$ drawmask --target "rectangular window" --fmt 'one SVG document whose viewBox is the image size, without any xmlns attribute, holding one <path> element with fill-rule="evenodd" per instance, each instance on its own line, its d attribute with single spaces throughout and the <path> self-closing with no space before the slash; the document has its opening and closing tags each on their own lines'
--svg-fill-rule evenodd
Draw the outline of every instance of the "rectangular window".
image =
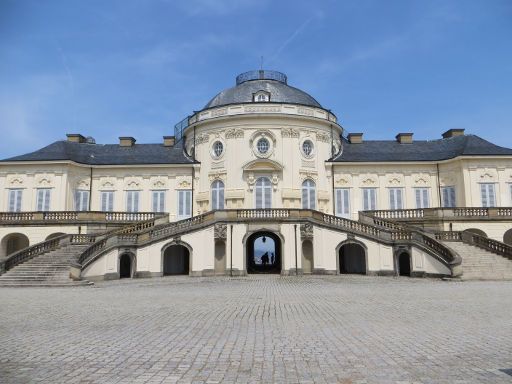
<svg viewBox="0 0 512 384">
<path fill-rule="evenodd" d="M 363 196 L 363 210 L 367 211 L 368 210 L 375 210 L 377 209 L 376 198 L 376 188 L 362 188 Z"/>
<path fill-rule="evenodd" d="M 491 183 L 482 183 L 481 185 L 480 183 L 481 197 L 482 207 L 495 207 L 496 205 L 495 189 L 495 185 Z"/>
<path fill-rule="evenodd" d="M 50 209 L 50 198 L 51 190 L 49 189 L 37 189 L 36 206 L 36 210 L 39 211 L 49 211 Z"/>
<path fill-rule="evenodd" d="M 114 191 L 103 191 L 100 193 L 101 205 L 101 210 L 105 212 L 112 212 L 113 210 Z"/>
<path fill-rule="evenodd" d="M 165 210 L 165 195 L 166 195 L 165 191 L 161 190 L 156 190 L 152 191 L 152 211 L 155 212 L 164 212 Z"/>
<path fill-rule="evenodd" d="M 336 206 L 336 215 L 341 217 L 350 218 L 350 190 L 347 188 L 335 188 Z"/>
<path fill-rule="evenodd" d="M 87 190 L 76 190 L 75 193 L 75 211 L 87 211 L 89 208 L 89 191 Z"/>
<path fill-rule="evenodd" d="M 415 192 L 416 206 L 417 209 L 425 208 L 429 208 L 429 188 L 415 188 Z"/>
<path fill-rule="evenodd" d="M 126 211 L 128 212 L 135 213 L 139 211 L 139 196 L 140 192 L 138 191 L 127 191 L 126 194 L 127 199 L 126 202 Z"/>
<path fill-rule="evenodd" d="M 9 197 L 8 201 L 9 201 L 8 211 L 11 212 L 20 212 L 21 210 L 22 196 L 22 190 L 20 189 L 10 189 L 9 192 Z"/>
<path fill-rule="evenodd" d="M 441 187 L 442 199 L 443 208 L 444 207 L 449 207 L 447 208 L 456 207 L 456 198 L 455 187 L 451 186 Z"/>
<path fill-rule="evenodd" d="M 403 209 L 403 188 L 391 188 L 389 189 L 390 209 L 392 210 L 396 210 Z"/>
<path fill-rule="evenodd" d="M 191 217 L 192 207 L 191 205 L 192 201 L 192 191 L 190 190 L 179 190 L 178 193 L 178 217 L 180 218 L 184 218 Z"/>
</svg>

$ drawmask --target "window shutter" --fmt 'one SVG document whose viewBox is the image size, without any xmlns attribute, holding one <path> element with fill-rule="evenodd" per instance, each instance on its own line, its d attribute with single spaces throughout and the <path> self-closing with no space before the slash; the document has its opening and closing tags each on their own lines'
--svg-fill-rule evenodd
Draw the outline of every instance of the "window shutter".
<svg viewBox="0 0 512 384">
<path fill-rule="evenodd" d="M 304 209 L 308 209 L 308 188 L 305 182 L 304 181 L 302 188 L 302 208 Z"/>
<path fill-rule="evenodd" d="M 133 198 L 132 191 L 127 191 L 127 209 L 126 207 L 127 212 L 132 212 L 133 210 Z"/>
<path fill-rule="evenodd" d="M 186 197 L 186 201 L 185 212 L 186 216 L 191 216 L 191 192 L 192 191 L 188 190 L 186 192 L 185 190 Z"/>
<path fill-rule="evenodd" d="M 108 192 L 101 192 L 101 210 L 103 211 L 107 211 L 107 204 Z"/>
<path fill-rule="evenodd" d="M 271 208 L 271 188 L 269 184 L 266 188 L 265 186 L 265 196 L 264 200 L 265 200 L 264 204 L 264 208 Z"/>
<path fill-rule="evenodd" d="M 314 210 L 315 208 L 316 210 L 316 193 L 314 183 L 311 183 L 310 192 L 310 206 L 309 208 Z"/>
<path fill-rule="evenodd" d="M 212 189 L 212 209 L 214 210 L 218 209 L 218 190 L 216 185 L 214 185 L 214 186 Z"/>
<path fill-rule="evenodd" d="M 396 190 L 397 196 L 397 209 L 403 209 L 403 203 L 402 194 L 403 190 L 401 188 Z"/>
<path fill-rule="evenodd" d="M 368 202 L 369 194 L 369 189 L 363 189 L 363 210 L 369 210 L 369 200 Z"/>
<path fill-rule="evenodd" d="M 183 191 L 179 190 L 181 191 L 178 191 L 178 216 L 183 216 L 184 214 L 184 208 L 183 210 L 184 200 Z"/>
<path fill-rule="evenodd" d="M 422 208 L 428 208 L 429 206 L 428 189 L 424 188 L 426 189 L 423 189 L 423 201 Z"/>
<path fill-rule="evenodd" d="M 9 192 L 9 212 L 14 212 L 15 208 L 15 191 L 11 190 Z"/>
<path fill-rule="evenodd" d="M 220 184 L 219 191 L 219 195 L 218 199 L 219 209 L 224 209 L 224 183 L 221 182 Z"/>
<path fill-rule="evenodd" d="M 449 197 L 450 203 L 450 207 L 455 207 L 456 205 L 456 196 L 455 189 L 454 187 L 450 187 L 449 189 L 449 193 L 450 199 Z"/>
<path fill-rule="evenodd" d="M 495 199 L 495 195 L 494 184 L 488 184 L 488 189 L 489 203 L 489 207 L 494 207 L 496 204 Z"/>
<path fill-rule="evenodd" d="M 160 191 L 159 211 L 160 212 L 164 212 L 165 210 L 165 191 Z"/>
<path fill-rule="evenodd" d="M 50 189 L 46 189 L 45 192 L 44 206 L 43 207 L 44 211 L 49 211 L 50 209 L 50 199 L 51 191 Z"/>
<path fill-rule="evenodd" d="M 158 200 L 159 196 L 157 191 L 152 191 L 152 211 L 154 212 L 158 212 Z"/>
<path fill-rule="evenodd" d="M 350 210 L 349 189 L 345 189 L 343 190 L 342 191 L 343 200 L 342 207 L 342 215 L 345 215 L 343 216 L 348 217 L 350 214 Z"/>
<path fill-rule="evenodd" d="M 36 210 L 38 211 L 42 211 L 43 209 L 43 195 L 44 191 L 42 189 L 38 189 L 37 192 L 37 206 Z"/>
</svg>

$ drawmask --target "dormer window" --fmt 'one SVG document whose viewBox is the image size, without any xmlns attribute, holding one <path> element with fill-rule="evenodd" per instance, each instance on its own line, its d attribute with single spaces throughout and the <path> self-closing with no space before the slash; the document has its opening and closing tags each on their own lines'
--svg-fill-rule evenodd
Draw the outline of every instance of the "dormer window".
<svg viewBox="0 0 512 384">
<path fill-rule="evenodd" d="M 270 100 L 270 93 L 269 93 L 265 91 L 260 91 L 253 94 L 253 101 L 256 102 L 269 102 Z"/>
</svg>

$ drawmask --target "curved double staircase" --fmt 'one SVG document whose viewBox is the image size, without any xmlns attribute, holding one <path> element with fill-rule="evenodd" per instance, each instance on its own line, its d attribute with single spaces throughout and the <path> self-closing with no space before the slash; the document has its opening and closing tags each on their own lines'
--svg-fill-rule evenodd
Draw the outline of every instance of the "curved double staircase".
<svg viewBox="0 0 512 384">
<path fill-rule="evenodd" d="M 361 213 L 358 221 L 342 218 L 316 211 L 295 209 L 243 209 L 233 210 L 213 211 L 181 221 L 168 222 L 168 217 L 154 217 L 150 219 L 129 224 L 117 229 L 94 235 L 64 235 L 35 245 L 10 255 L 6 260 L 0 261 L 0 286 L 77 286 L 93 284 L 80 278 L 80 272 L 89 265 L 112 249 L 127 246 L 144 246 L 219 224 L 261 221 L 282 223 L 284 222 L 323 227 L 355 235 L 384 244 L 395 246 L 405 245 L 418 247 L 451 269 L 451 277 L 461 277 L 471 279 L 512 279 L 512 247 L 488 238 L 464 232 L 442 232 L 430 233 L 425 230 L 379 214 L 379 211 Z"/>
</svg>

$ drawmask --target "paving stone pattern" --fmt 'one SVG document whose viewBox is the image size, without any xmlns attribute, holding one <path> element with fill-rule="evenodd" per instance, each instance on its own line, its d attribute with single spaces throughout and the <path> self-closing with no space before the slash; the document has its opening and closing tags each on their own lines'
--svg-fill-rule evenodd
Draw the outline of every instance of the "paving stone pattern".
<svg viewBox="0 0 512 384">
<path fill-rule="evenodd" d="M 93 287 L 57 288 L 0 288 L 0 383 L 268 383 L 512 383 L 512 378 L 505 371 L 512 368 L 512 281 L 447 282 L 425 279 L 352 276 L 303 277 L 252 276 L 243 278 L 200 278 L 178 277 L 116 281 L 97 284 Z"/>
</svg>

